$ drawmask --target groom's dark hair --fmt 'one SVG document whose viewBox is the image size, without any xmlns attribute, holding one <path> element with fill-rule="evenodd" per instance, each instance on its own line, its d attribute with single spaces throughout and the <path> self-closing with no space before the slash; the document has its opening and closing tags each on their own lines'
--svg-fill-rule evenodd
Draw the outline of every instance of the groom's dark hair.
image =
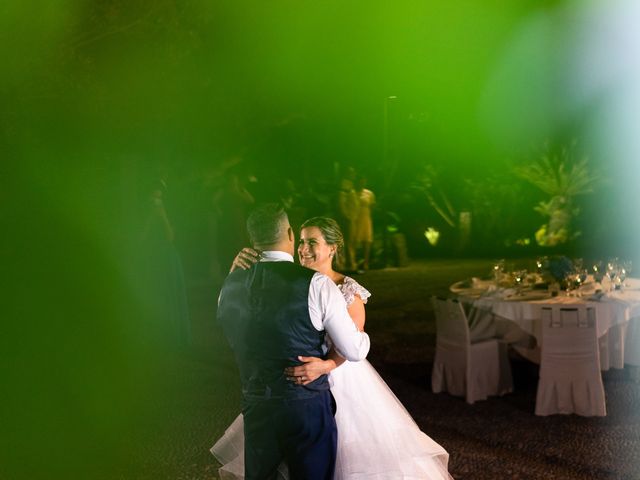
<svg viewBox="0 0 640 480">
<path fill-rule="evenodd" d="M 259 248 L 276 244 L 281 241 L 286 233 L 289 226 L 288 216 L 282 205 L 275 203 L 268 203 L 259 207 L 252 211 L 247 220 L 247 228 L 251 242 L 254 248 Z"/>
</svg>

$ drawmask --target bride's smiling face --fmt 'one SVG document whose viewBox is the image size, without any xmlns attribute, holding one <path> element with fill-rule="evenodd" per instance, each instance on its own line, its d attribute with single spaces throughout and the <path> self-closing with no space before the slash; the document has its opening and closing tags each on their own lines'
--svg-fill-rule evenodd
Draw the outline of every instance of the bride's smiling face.
<svg viewBox="0 0 640 480">
<path fill-rule="evenodd" d="M 321 230 L 317 227 L 306 227 L 301 230 L 298 251 L 300 264 L 306 267 L 316 270 L 321 270 L 331 267 L 332 260 L 336 247 L 328 244 L 322 235 Z"/>
</svg>

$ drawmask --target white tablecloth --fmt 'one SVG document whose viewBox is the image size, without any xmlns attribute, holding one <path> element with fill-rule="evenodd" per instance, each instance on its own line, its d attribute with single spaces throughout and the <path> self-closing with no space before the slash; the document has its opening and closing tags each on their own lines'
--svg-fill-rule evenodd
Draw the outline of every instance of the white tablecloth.
<svg viewBox="0 0 640 480">
<path fill-rule="evenodd" d="M 626 322 L 635 317 L 640 317 L 640 279 L 628 279 L 629 288 L 609 292 L 597 300 L 589 299 L 591 297 L 580 297 L 561 295 L 554 297 L 549 297 L 542 291 L 532 290 L 521 295 L 516 294 L 514 290 L 502 290 L 487 292 L 483 295 L 477 296 L 479 288 L 477 284 L 469 296 L 465 290 L 452 288 L 461 298 L 463 302 L 471 305 L 470 320 L 476 324 L 481 323 L 481 318 L 487 313 L 513 322 L 526 332 L 534 336 L 539 344 L 542 337 L 542 329 L 540 321 L 541 309 L 544 305 L 553 304 L 578 305 L 585 304 L 589 307 L 595 309 L 598 336 L 604 335 L 612 326 Z"/>
</svg>

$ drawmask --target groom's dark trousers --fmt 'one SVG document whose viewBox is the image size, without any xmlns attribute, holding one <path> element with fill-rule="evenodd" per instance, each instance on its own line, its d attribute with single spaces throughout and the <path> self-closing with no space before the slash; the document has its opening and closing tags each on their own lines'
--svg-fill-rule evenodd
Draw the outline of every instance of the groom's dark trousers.
<svg viewBox="0 0 640 480">
<path fill-rule="evenodd" d="M 283 459 L 287 462 L 290 480 L 332 480 L 334 471 L 337 442 L 337 431 L 334 417 L 333 398 L 327 389 L 310 399 L 283 400 L 270 400 L 247 406 L 243 409 L 245 430 L 245 480 L 255 480 L 274 479 L 278 467 Z"/>
</svg>

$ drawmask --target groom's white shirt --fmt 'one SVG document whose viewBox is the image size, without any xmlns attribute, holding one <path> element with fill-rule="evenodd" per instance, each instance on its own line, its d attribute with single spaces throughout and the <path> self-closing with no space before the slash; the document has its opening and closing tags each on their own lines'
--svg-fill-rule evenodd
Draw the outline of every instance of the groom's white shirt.
<svg viewBox="0 0 640 480">
<path fill-rule="evenodd" d="M 370 344 L 368 334 L 359 331 L 348 314 L 346 303 L 342 294 L 333 281 L 326 275 L 316 272 L 310 281 L 308 301 L 309 311 L 312 324 L 319 331 L 325 330 L 329 336 L 333 345 L 340 354 L 349 361 L 356 361 L 363 360 L 369 352 Z M 293 257 L 288 253 L 280 251 L 263 251 L 261 258 L 261 262 L 294 261 Z"/>
</svg>

